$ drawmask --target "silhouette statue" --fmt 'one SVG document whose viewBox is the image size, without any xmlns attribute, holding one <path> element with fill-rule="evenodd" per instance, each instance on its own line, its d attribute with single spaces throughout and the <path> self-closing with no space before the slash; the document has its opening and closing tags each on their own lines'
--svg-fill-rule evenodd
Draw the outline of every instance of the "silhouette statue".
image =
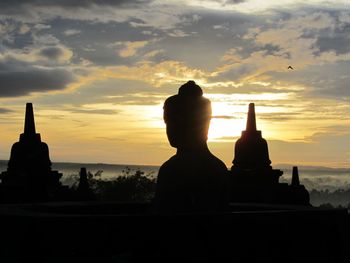
<svg viewBox="0 0 350 263">
<path fill-rule="evenodd" d="M 228 193 L 227 189 L 228 181 L 228 173 L 225 164 L 210 152 L 207 145 L 207 137 L 211 115 L 211 105 L 210 101 L 202 96 L 202 89 L 193 81 L 189 81 L 180 87 L 178 94 L 170 97 L 164 102 L 164 120 L 166 124 L 166 131 L 169 142 L 171 146 L 177 148 L 177 153 L 173 156 L 160 167 L 157 182 L 155 201 L 157 211 L 166 213 L 181 212 L 197 212 L 201 211 L 205 212 L 216 211 L 224 209 L 228 203 Z"/>
<path fill-rule="evenodd" d="M 56 171 L 51 171 L 51 162 L 49 156 L 49 150 L 47 144 L 41 141 L 41 137 L 40 134 L 36 133 L 35 126 L 33 108 L 32 103 L 27 103 L 25 116 L 24 131 L 20 136 L 19 142 L 13 144 L 7 170 L 1 174 L 1 178 L 3 194 L 3 201 L 17 202 L 36 201 L 45 201 L 50 200 L 61 185 L 59 180 L 62 175 Z"/>
</svg>

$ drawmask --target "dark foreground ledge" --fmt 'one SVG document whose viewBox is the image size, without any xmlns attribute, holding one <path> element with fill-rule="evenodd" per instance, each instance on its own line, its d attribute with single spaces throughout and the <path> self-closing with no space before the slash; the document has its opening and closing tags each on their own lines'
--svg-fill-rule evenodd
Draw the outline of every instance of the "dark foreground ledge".
<svg viewBox="0 0 350 263">
<path fill-rule="evenodd" d="M 216 214 L 195 214 L 159 215 L 152 213 L 149 204 L 131 204 L 87 202 L 83 203 L 61 203 L 0 205 L 0 214 L 1 232 L 0 239 L 0 262 L 27 262 L 31 260 L 38 262 L 205 262 L 298 262 L 306 260 L 310 262 L 347 262 L 347 252 L 350 245 L 348 227 L 350 222 L 347 210 L 341 209 L 321 209 L 306 207 L 262 205 L 256 204 L 231 204 L 231 212 Z"/>
</svg>

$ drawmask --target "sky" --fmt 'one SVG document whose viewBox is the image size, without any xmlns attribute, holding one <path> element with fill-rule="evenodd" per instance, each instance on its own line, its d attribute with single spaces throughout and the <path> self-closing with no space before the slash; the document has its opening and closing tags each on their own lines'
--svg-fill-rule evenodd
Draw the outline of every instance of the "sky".
<svg viewBox="0 0 350 263">
<path fill-rule="evenodd" d="M 235 142 L 245 128 L 248 104 L 254 102 L 256 106 L 257 127 L 268 142 L 272 164 L 312 165 L 335 167 L 350 167 L 350 86 L 350 1 L 214 0 L 165 1 L 149 0 L 26 0 L 2 0 L 0 6 L 0 158 L 7 161 L 12 145 L 23 131 L 25 102 L 33 102 L 37 131 L 49 146 L 51 160 L 55 162 L 73 162 L 160 165 L 176 152 L 167 141 L 162 114 L 163 103 L 166 98 L 177 93 L 179 86 L 192 79 L 203 88 L 204 96 L 211 100 L 213 111 L 208 143 L 210 150 L 230 167 Z"/>
</svg>

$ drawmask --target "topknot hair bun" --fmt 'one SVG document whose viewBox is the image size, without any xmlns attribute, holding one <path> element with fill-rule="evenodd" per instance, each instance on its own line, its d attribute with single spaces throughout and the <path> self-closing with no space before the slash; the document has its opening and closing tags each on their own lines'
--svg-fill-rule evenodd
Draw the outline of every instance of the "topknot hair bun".
<svg viewBox="0 0 350 263">
<path fill-rule="evenodd" d="M 178 95 L 182 97 L 201 97 L 203 94 L 203 92 L 201 88 L 192 80 L 191 80 L 184 84 L 179 88 Z"/>
</svg>

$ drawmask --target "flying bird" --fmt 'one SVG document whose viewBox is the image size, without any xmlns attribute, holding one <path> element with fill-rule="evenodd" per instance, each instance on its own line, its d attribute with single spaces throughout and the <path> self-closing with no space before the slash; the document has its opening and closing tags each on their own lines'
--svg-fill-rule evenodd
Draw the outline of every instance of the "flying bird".
<svg viewBox="0 0 350 263">
<path fill-rule="evenodd" d="M 288 66 L 287 70 L 288 69 L 294 70 L 295 69 L 291 66 Z"/>
</svg>

